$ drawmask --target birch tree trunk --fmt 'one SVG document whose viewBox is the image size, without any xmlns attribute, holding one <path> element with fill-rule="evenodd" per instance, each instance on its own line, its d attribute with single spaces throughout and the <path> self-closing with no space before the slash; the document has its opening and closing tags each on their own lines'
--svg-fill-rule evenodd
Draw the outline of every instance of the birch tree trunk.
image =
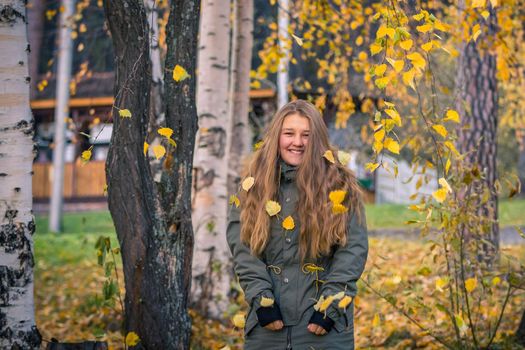
<svg viewBox="0 0 525 350">
<path fill-rule="evenodd" d="M 250 152 L 252 140 L 252 134 L 249 123 L 249 116 L 250 100 L 249 96 L 250 86 L 250 75 L 253 43 L 253 28 L 254 6 L 253 0 L 236 0 L 232 37 L 234 42 L 232 65 L 233 67 L 232 74 L 232 128 L 231 143 L 229 155 L 229 166 L 228 193 L 231 194 L 237 192 L 240 180 L 240 172 L 243 158 Z"/>
<path fill-rule="evenodd" d="M 194 181 L 193 222 L 195 234 L 195 246 L 192 293 L 193 303 L 196 309 L 204 315 L 216 317 L 225 309 L 230 282 L 230 275 L 228 266 L 229 252 L 225 238 L 228 198 L 227 186 L 228 168 L 228 155 L 231 127 L 229 92 L 230 46 L 230 0 L 203 0 L 202 5 L 199 44 L 197 106 L 199 118 L 199 131 L 197 135 L 194 163 Z"/>
<path fill-rule="evenodd" d="M 34 317 L 33 242 L 32 236 L 35 230 L 34 218 L 32 214 L 32 193 L 33 129 L 34 125 L 29 103 L 30 83 L 28 75 L 28 45 L 25 0 L 0 0 L 0 176 L 2 180 L 0 188 L 0 349 L 39 349 L 41 338 L 36 326 Z"/>
<path fill-rule="evenodd" d="M 165 109 L 165 126 L 174 130 L 173 137 L 178 147 L 168 147 L 166 154 L 161 160 L 162 165 L 154 175 L 148 157 L 144 156 L 143 148 L 150 116 L 151 61 L 149 55 L 150 46 L 144 5 L 142 1 L 120 0 L 104 0 L 104 8 L 114 45 L 116 58 L 115 104 L 117 108 L 131 110 L 132 118 L 121 118 L 116 108 L 113 115 L 114 126 L 106 166 L 109 206 L 121 248 L 126 291 L 125 300 L 125 332 L 135 331 L 139 336 L 143 347 L 147 349 L 189 349 L 191 322 L 187 308 L 191 282 L 191 267 L 193 248 L 193 232 L 191 220 L 191 177 L 197 118 L 195 103 L 195 63 L 199 17 L 199 1 L 191 0 L 171 1 L 170 14 L 167 26 L 167 52 L 165 64 L 163 68 L 165 93 L 163 97 Z M 171 77 L 176 64 L 184 67 L 190 77 L 178 83 Z"/>
<path fill-rule="evenodd" d="M 496 55 L 489 50 L 479 48 L 478 42 L 489 42 L 491 37 L 495 37 L 497 28 L 495 10 L 491 7 L 487 27 L 482 29 L 485 34 L 479 37 L 476 42 L 471 40 L 462 47 L 459 60 L 456 84 L 459 99 L 456 107 L 461 116 L 462 125 L 458 133 L 458 149 L 462 154 L 466 154 L 465 159 L 471 166 L 476 166 L 485 175 L 480 179 L 475 181 L 471 184 L 470 195 L 478 194 L 479 198 L 472 204 L 478 206 L 478 215 L 493 221 L 487 225 L 488 233 L 472 232 L 466 232 L 470 240 L 475 239 L 481 250 L 478 255 L 490 267 L 494 265 L 498 258 L 500 234 L 497 221 L 498 215 L 498 200 L 494 185 L 497 177 L 496 171 L 497 147 L 496 136 L 497 138 L 498 96 L 496 73 Z M 489 191 L 489 200 L 484 204 L 480 195 L 485 191 Z M 490 242 L 490 244 L 483 243 L 481 239 Z"/>
</svg>

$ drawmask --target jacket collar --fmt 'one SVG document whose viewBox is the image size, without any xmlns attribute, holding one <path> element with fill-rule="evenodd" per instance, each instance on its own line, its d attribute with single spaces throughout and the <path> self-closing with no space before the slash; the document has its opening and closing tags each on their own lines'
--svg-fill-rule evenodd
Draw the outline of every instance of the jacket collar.
<svg viewBox="0 0 525 350">
<path fill-rule="evenodd" d="M 281 176 L 284 180 L 289 181 L 295 181 L 296 176 L 297 172 L 297 167 L 288 164 L 281 159 L 279 163 L 280 164 L 280 168 Z"/>
</svg>

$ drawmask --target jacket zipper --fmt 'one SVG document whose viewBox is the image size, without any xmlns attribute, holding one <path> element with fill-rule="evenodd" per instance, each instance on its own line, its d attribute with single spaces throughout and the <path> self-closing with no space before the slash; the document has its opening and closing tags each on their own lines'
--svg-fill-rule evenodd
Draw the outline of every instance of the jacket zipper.
<svg viewBox="0 0 525 350">
<path fill-rule="evenodd" d="M 287 345 L 286 350 L 292 350 L 291 335 L 292 327 L 290 326 L 288 327 L 287 328 Z"/>
</svg>

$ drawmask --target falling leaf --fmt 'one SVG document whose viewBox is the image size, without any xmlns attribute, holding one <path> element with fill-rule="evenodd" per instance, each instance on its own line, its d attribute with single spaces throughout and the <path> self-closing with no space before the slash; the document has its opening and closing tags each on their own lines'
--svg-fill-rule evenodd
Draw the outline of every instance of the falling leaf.
<svg viewBox="0 0 525 350">
<path fill-rule="evenodd" d="M 249 191 L 249 190 L 254 184 L 255 180 L 252 176 L 245 178 L 242 183 L 242 187 L 245 191 Z"/>
<path fill-rule="evenodd" d="M 432 125 L 432 127 L 438 134 L 444 138 L 448 135 L 448 131 L 447 130 L 443 125 L 435 124 L 436 125 Z"/>
<path fill-rule="evenodd" d="M 323 157 L 327 159 L 330 162 L 335 164 L 335 159 L 333 154 L 331 150 L 327 150 L 323 155 Z"/>
<path fill-rule="evenodd" d="M 465 281 L 465 288 L 469 294 L 470 293 L 476 288 L 477 284 L 477 280 L 474 276 L 474 278 L 470 278 Z"/>
<path fill-rule="evenodd" d="M 440 188 L 432 193 L 432 195 L 436 200 L 437 202 L 442 203 L 446 199 L 447 195 L 447 190 L 444 188 Z"/>
<path fill-rule="evenodd" d="M 245 316 L 243 313 L 238 313 L 234 315 L 232 321 L 235 327 L 241 329 L 245 327 L 245 321 L 246 323 Z"/>
<path fill-rule="evenodd" d="M 156 145 L 154 146 L 153 147 L 153 152 L 157 160 L 161 158 L 165 155 L 166 151 L 165 147 L 161 145 Z"/>
<path fill-rule="evenodd" d="M 340 150 L 339 149 L 337 153 L 338 161 L 344 166 L 345 166 L 349 163 L 351 159 L 351 155 L 348 153 Z"/>
<path fill-rule="evenodd" d="M 182 81 L 190 77 L 186 70 L 182 67 L 180 65 L 176 65 L 173 70 L 173 80 L 177 81 L 178 82 Z"/>
<path fill-rule="evenodd" d="M 413 45 L 413 40 L 409 39 L 407 40 L 401 41 L 399 44 L 403 50 L 404 49 L 406 51 L 410 50 Z"/>
<path fill-rule="evenodd" d="M 129 109 L 120 109 L 119 112 L 119 116 L 123 118 L 131 118 L 132 115 Z"/>
<path fill-rule="evenodd" d="M 335 205 L 336 204 L 341 204 L 344 200 L 347 193 L 346 191 L 342 190 L 336 190 L 330 192 L 329 197 L 330 201 Z"/>
<path fill-rule="evenodd" d="M 458 123 L 460 123 L 460 118 L 458 112 L 454 110 L 451 109 L 447 111 L 446 114 L 445 118 L 442 120 L 447 121 L 452 121 Z"/>
<path fill-rule="evenodd" d="M 138 335 L 134 332 L 130 332 L 126 335 L 125 342 L 127 346 L 133 346 L 137 345 L 140 341 L 140 339 Z"/>
<path fill-rule="evenodd" d="M 340 301 L 338 305 L 339 308 L 346 309 L 348 305 L 352 302 L 353 298 L 352 297 L 347 295 L 348 296 L 344 296 Z"/>
<path fill-rule="evenodd" d="M 379 326 L 380 324 L 380 316 L 377 312 L 374 316 L 372 323 L 372 326 L 375 328 Z"/>
<path fill-rule="evenodd" d="M 292 35 L 293 39 L 295 40 L 298 45 L 302 47 L 303 45 L 303 40 L 299 37 L 293 34 Z"/>
<path fill-rule="evenodd" d="M 279 213 L 281 209 L 281 207 L 279 203 L 271 200 L 268 200 L 265 205 L 265 208 L 269 216 L 273 216 Z"/>
<path fill-rule="evenodd" d="M 334 204 L 332 208 L 332 213 L 335 214 L 340 214 L 344 213 L 348 211 L 348 208 L 341 204 Z"/>
<path fill-rule="evenodd" d="M 238 197 L 236 195 L 232 194 L 229 199 L 229 204 L 232 205 L 234 204 L 237 208 L 240 206 L 240 201 Z"/>
<path fill-rule="evenodd" d="M 293 230 L 295 226 L 294 220 L 292 216 L 289 216 L 285 218 L 282 223 L 282 227 L 287 230 Z"/>
<path fill-rule="evenodd" d="M 172 134 L 173 134 L 173 130 L 170 128 L 165 127 L 157 130 L 158 134 L 167 138 L 171 138 Z"/>
<path fill-rule="evenodd" d="M 143 151 L 145 157 L 149 148 L 149 144 L 146 142 L 144 142 L 143 147 Z"/>
<path fill-rule="evenodd" d="M 264 296 L 261 296 L 260 306 L 265 307 L 270 307 L 274 305 L 274 300 L 273 298 L 269 298 Z"/>
</svg>

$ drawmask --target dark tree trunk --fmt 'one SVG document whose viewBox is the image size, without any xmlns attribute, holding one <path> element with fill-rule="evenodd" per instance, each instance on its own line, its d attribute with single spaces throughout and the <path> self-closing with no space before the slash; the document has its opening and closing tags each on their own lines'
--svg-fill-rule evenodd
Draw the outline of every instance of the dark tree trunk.
<svg viewBox="0 0 525 350">
<path fill-rule="evenodd" d="M 153 174 L 148 159 L 143 154 L 143 146 L 146 136 L 149 115 L 151 71 L 147 25 L 143 1 L 119 0 L 105 0 L 104 6 L 115 49 L 116 63 L 115 106 L 121 109 L 130 109 L 132 118 L 121 118 L 115 108 L 113 115 L 113 132 L 106 165 L 109 206 L 121 247 L 126 289 L 125 304 L 125 331 L 135 331 L 141 339 L 141 345 L 148 349 L 188 349 L 191 331 L 191 322 L 187 309 L 188 294 L 190 289 L 193 242 L 190 195 L 192 162 L 197 121 L 195 102 L 195 66 L 199 12 L 199 1 L 182 0 L 172 1 L 167 31 L 167 52 L 165 72 L 165 95 L 166 127 L 172 128 L 177 147 L 168 147 L 159 174 Z M 171 77 L 173 67 L 178 64 L 190 73 L 190 78 L 176 83 Z"/>
<path fill-rule="evenodd" d="M 520 323 L 516 332 L 516 339 L 518 343 L 519 344 L 525 346 L 525 310 L 522 315 Z"/>
<path fill-rule="evenodd" d="M 473 232 L 467 232 L 468 238 L 477 240 L 482 251 L 478 254 L 489 266 L 493 266 L 498 257 L 500 236 L 499 227 L 496 221 L 498 217 L 498 201 L 494 186 L 497 177 L 496 168 L 497 144 L 496 139 L 497 135 L 498 97 L 496 73 L 496 56 L 485 47 L 480 48 L 479 42 L 486 46 L 495 35 L 496 31 L 495 10 L 491 8 L 488 26 L 486 34 L 479 37 L 476 42 L 470 41 L 463 46 L 459 61 L 456 85 L 458 92 L 458 99 L 457 108 L 462 120 L 462 126 L 458 134 L 458 149 L 462 154 L 466 154 L 465 160 L 470 165 L 477 168 L 483 174 L 481 178 L 473 182 L 470 189 L 470 194 L 480 195 L 473 204 L 478 206 L 478 216 L 494 221 L 488 225 L 487 233 Z M 487 188 L 490 192 L 489 200 L 482 204 L 481 195 Z M 491 244 L 480 243 L 479 238 L 486 240 Z"/>
</svg>

